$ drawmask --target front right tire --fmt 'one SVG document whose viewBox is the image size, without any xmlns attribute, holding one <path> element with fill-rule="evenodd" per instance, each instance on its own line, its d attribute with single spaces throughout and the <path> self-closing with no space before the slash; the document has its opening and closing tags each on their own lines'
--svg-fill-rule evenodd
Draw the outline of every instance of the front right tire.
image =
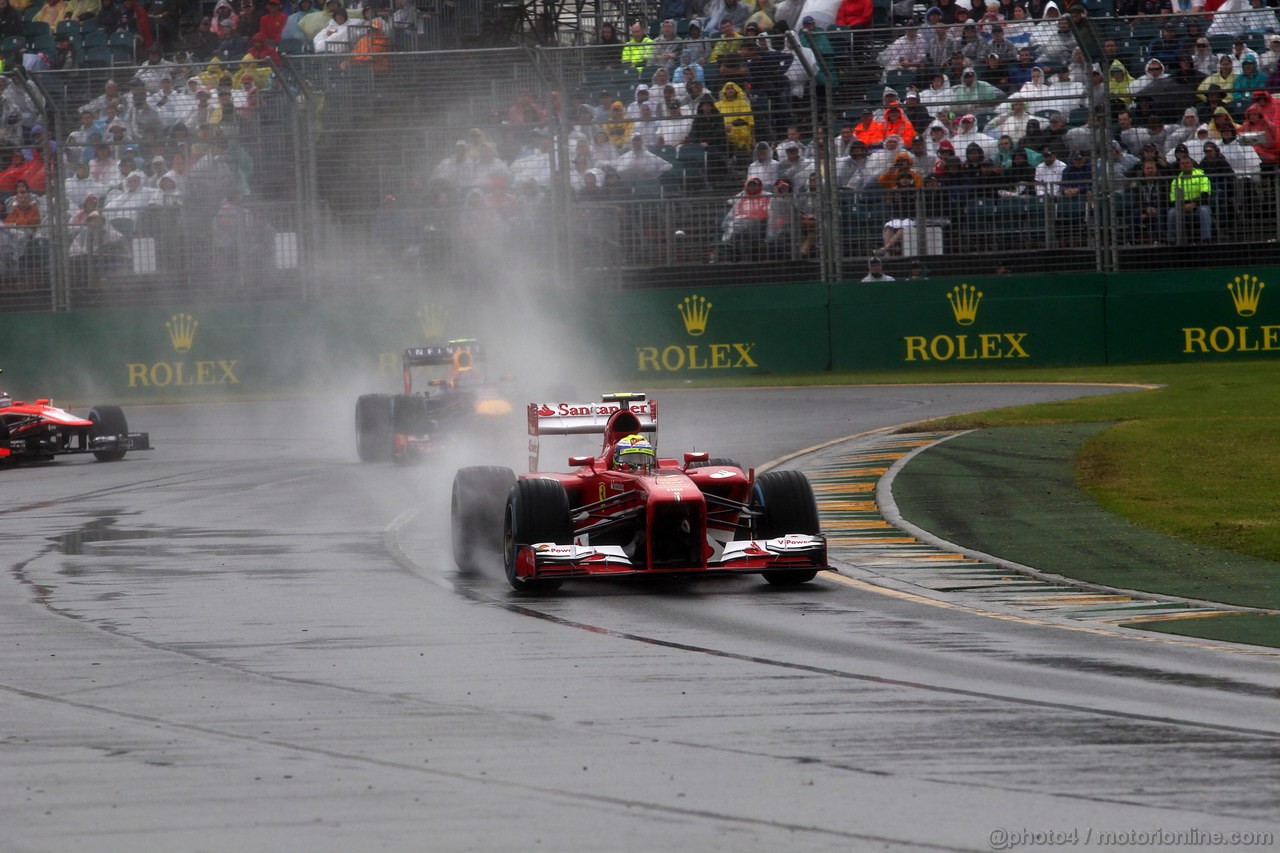
<svg viewBox="0 0 1280 853">
<path fill-rule="evenodd" d="M 501 553 L 505 504 L 516 479 L 513 469 L 494 466 L 473 466 L 461 468 L 456 472 L 453 482 L 451 502 L 451 527 L 453 556 L 458 569 L 464 572 L 476 572 L 485 557 L 495 557 Z"/>
<path fill-rule="evenodd" d="M 123 438 L 128 436 L 128 430 L 127 421 L 121 408 L 114 405 L 98 405 L 90 410 L 88 418 L 95 425 L 89 429 L 89 440 L 102 436 L 117 436 Z M 128 451 L 122 449 L 94 451 L 94 455 L 97 460 L 105 462 L 118 461 L 124 458 Z"/>
<path fill-rule="evenodd" d="M 516 573 L 516 558 L 521 547 L 538 543 L 573 544 L 573 528 L 568 497 L 564 487 L 559 481 L 544 479 L 517 479 L 509 494 L 505 513 L 503 542 L 504 564 L 508 582 L 516 592 L 550 592 L 560 587 L 561 580 L 520 578 Z"/>
</svg>

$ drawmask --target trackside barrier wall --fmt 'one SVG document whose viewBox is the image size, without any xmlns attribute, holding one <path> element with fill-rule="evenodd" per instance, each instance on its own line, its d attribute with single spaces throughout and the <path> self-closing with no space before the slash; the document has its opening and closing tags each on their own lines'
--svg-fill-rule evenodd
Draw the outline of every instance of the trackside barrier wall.
<svg viewBox="0 0 1280 853">
<path fill-rule="evenodd" d="M 844 370 L 852 367 L 884 369 L 995 366 L 1055 366 L 1107 363 L 1104 312 L 1107 281 L 1104 275 L 1055 275 L 1034 277 L 988 276 L 974 278 L 850 284 L 833 288 L 831 301 L 833 364 Z"/>
<path fill-rule="evenodd" d="M 530 319 L 514 331 L 484 328 L 492 319 L 484 308 L 431 300 L 323 300 L 260 304 L 251 313 L 232 305 L 177 305 L 167 308 L 0 315 L 2 385 L 15 396 L 152 401 L 249 399 L 339 388 L 358 391 L 394 390 L 399 381 L 400 353 L 406 346 L 462 335 L 487 336 L 496 370 L 553 381 L 556 366 L 540 362 L 543 352 L 555 355 L 558 364 L 597 363 L 617 379 L 646 380 L 883 369 L 1068 366 L 1280 357 L 1280 267 L 1239 266 L 1186 273 L 1020 277 L 1005 276 L 828 285 L 690 287 L 600 294 L 585 302 L 560 296 L 552 312 L 564 325 Z"/>
</svg>

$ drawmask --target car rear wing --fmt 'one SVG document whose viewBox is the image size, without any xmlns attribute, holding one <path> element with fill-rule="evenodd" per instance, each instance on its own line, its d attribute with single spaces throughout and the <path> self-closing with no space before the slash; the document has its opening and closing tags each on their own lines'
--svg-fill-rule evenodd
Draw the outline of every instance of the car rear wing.
<svg viewBox="0 0 1280 853">
<path fill-rule="evenodd" d="M 403 363 L 405 368 L 421 366 L 452 364 L 457 356 L 464 353 L 473 361 L 481 360 L 483 356 L 483 346 L 475 339 L 460 339 L 450 341 L 442 345 L 406 348 L 403 354 Z"/>
<path fill-rule="evenodd" d="M 612 394 L 602 396 L 602 402 L 554 402 L 532 403 L 528 404 L 528 419 L 530 471 L 537 471 L 541 436 L 604 434 L 614 414 L 624 409 L 634 416 L 638 426 L 629 432 L 657 433 L 658 405 L 657 400 L 647 400 L 644 394 Z"/>
</svg>

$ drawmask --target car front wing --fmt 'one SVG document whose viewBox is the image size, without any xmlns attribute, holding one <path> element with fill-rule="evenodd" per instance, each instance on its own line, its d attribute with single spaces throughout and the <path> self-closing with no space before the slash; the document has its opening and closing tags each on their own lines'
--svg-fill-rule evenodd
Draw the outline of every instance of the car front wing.
<svg viewBox="0 0 1280 853">
<path fill-rule="evenodd" d="M 828 569 L 826 541 L 823 536 L 794 534 L 767 540 L 732 541 L 705 563 L 650 569 L 633 561 L 619 545 L 563 545 L 540 543 L 521 547 L 516 557 L 516 575 L 522 578 L 574 578 L 600 576 L 699 574 L 746 574 L 792 570 L 807 571 Z"/>
</svg>

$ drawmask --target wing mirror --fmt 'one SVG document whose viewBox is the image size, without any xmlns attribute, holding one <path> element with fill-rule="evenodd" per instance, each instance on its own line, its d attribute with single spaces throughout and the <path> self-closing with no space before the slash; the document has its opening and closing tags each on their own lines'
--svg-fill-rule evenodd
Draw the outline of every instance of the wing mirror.
<svg viewBox="0 0 1280 853">
<path fill-rule="evenodd" d="M 709 452 L 685 452 L 683 457 L 686 471 L 692 462 L 705 462 L 709 460 Z"/>
<path fill-rule="evenodd" d="M 588 467 L 594 470 L 594 462 L 595 460 L 593 456 L 570 456 L 568 459 L 568 464 L 572 467 Z"/>
</svg>

